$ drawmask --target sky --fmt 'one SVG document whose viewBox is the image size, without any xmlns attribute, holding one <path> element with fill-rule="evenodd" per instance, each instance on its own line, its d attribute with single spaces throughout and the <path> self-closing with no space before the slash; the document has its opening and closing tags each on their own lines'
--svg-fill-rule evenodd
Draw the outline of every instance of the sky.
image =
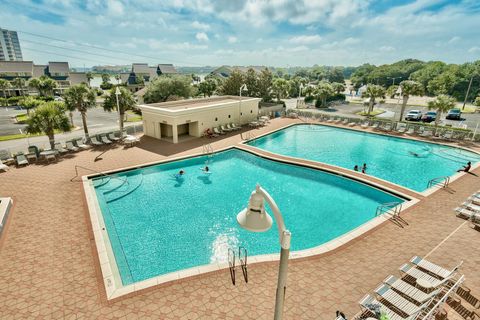
<svg viewBox="0 0 480 320">
<path fill-rule="evenodd" d="M 130 64 L 134 62 L 159 63 L 172 63 L 177 66 L 262 65 L 281 67 L 295 66 L 330 65 L 356 66 L 364 63 L 385 64 L 408 58 L 414 58 L 427 61 L 440 60 L 450 63 L 459 63 L 480 60 L 480 0 L 474 0 L 299 0 L 156 0 L 0 0 L 0 28 L 18 31 L 25 60 L 33 60 L 36 64 L 51 61 L 69 61 L 71 66 L 86 66 L 112 64 Z"/>
</svg>

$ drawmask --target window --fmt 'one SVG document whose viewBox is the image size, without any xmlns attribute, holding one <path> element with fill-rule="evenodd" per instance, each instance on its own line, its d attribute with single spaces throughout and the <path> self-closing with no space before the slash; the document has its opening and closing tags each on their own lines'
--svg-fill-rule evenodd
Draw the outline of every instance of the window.
<svg viewBox="0 0 480 320">
<path fill-rule="evenodd" d="M 250 110 L 250 113 L 253 113 L 253 110 Z"/>
<path fill-rule="evenodd" d="M 228 118 L 231 118 L 231 115 L 228 115 Z"/>
<path fill-rule="evenodd" d="M 218 118 L 215 118 L 215 121 L 218 121 Z"/>
<path fill-rule="evenodd" d="M 242 116 L 243 114 L 241 111 L 240 115 Z"/>
</svg>

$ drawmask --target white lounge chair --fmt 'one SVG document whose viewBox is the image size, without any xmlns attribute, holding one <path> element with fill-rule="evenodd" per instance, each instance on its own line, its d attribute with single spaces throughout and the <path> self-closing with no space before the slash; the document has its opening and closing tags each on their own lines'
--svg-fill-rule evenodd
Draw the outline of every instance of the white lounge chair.
<svg viewBox="0 0 480 320">
<path fill-rule="evenodd" d="M 26 157 L 23 153 L 18 153 L 15 157 L 15 158 L 17 165 L 17 166 L 28 165 L 29 165 L 29 163 Z"/>
<path fill-rule="evenodd" d="M 69 152 L 69 150 L 65 149 L 60 142 L 58 142 L 54 144 L 54 150 L 58 151 L 58 153 L 63 154 L 65 154 Z"/>
<path fill-rule="evenodd" d="M 218 128 L 214 127 L 213 130 L 214 133 L 218 135 L 223 135 L 226 133 L 224 132 L 219 130 Z"/>
<path fill-rule="evenodd" d="M 418 311 L 418 306 L 408 300 L 402 296 L 385 284 L 381 284 L 375 291 L 376 294 L 383 299 L 387 300 L 390 303 L 405 314 L 410 315 Z"/>
<path fill-rule="evenodd" d="M 410 127 L 407 131 L 406 133 L 407 135 L 411 135 L 415 134 L 415 129 L 414 127 Z"/>
<path fill-rule="evenodd" d="M 425 130 L 419 135 L 422 137 L 429 137 L 433 136 L 433 134 L 432 130 L 428 129 L 426 130 Z"/>
<path fill-rule="evenodd" d="M 361 126 L 362 129 L 365 129 L 369 127 L 369 122 L 367 121 L 365 121 Z"/>
<path fill-rule="evenodd" d="M 334 121 L 334 123 L 339 123 L 343 120 L 340 118 L 336 118 Z"/>
<path fill-rule="evenodd" d="M 102 135 L 101 134 L 100 139 L 103 143 L 109 145 L 107 144 L 112 144 L 112 141 L 108 139 L 106 135 Z"/>
<path fill-rule="evenodd" d="M 371 128 L 375 130 L 379 128 L 380 124 L 377 122 L 373 123 L 372 122 Z"/>
<path fill-rule="evenodd" d="M 349 121 L 348 119 L 344 119 L 342 122 L 342 124 L 346 125 L 350 122 Z"/>
<path fill-rule="evenodd" d="M 456 212 L 456 216 L 459 217 L 463 217 L 467 219 L 474 219 L 478 217 L 480 218 L 480 214 L 479 214 L 476 212 L 468 209 L 466 208 L 458 207 L 453 210 Z"/>
<path fill-rule="evenodd" d="M 421 290 L 413 286 L 407 282 L 392 275 L 389 275 L 383 282 L 388 285 L 392 288 L 415 301 L 421 304 L 433 298 L 439 293 L 441 289 L 440 287 L 428 294 Z"/>
<path fill-rule="evenodd" d="M 349 128 L 350 127 L 354 127 L 357 123 L 356 121 L 350 121 L 352 122 L 348 123 Z"/>
<path fill-rule="evenodd" d="M 9 170 L 9 167 L 1 162 L 0 163 L 0 170 L 5 171 Z"/>
<path fill-rule="evenodd" d="M 76 139 L 72 140 L 72 142 L 74 146 L 79 148 L 82 149 L 88 149 L 89 147 L 83 140 L 83 139 L 79 138 L 81 139 Z"/>
<path fill-rule="evenodd" d="M 421 270 L 415 267 L 410 264 L 407 263 L 400 267 L 400 271 L 403 273 L 407 274 L 417 280 L 417 284 L 427 289 L 437 288 L 440 285 L 444 283 L 444 279 L 440 279 L 429 274 L 424 272 Z"/>
<path fill-rule="evenodd" d="M 460 206 L 467 208 L 469 210 L 473 211 L 477 213 L 480 213 L 480 206 L 478 205 L 473 204 L 471 201 L 467 201 L 461 204 L 463 205 Z"/>
<path fill-rule="evenodd" d="M 91 144 L 94 146 L 103 146 L 103 143 L 99 141 L 98 140 L 96 136 L 92 136 L 94 137 L 91 137 Z"/>
<path fill-rule="evenodd" d="M 410 262 L 415 265 L 431 273 L 436 275 L 441 278 L 444 279 L 450 276 L 460 268 L 463 263 L 463 261 L 462 261 L 456 266 L 453 269 L 449 270 L 442 267 L 427 260 L 423 258 L 418 256 L 414 256 L 411 260 Z"/>
<path fill-rule="evenodd" d="M 398 133 L 402 133 L 402 134 L 406 132 L 407 128 L 405 124 L 400 123 L 396 130 Z"/>
<path fill-rule="evenodd" d="M 444 133 L 443 133 L 441 137 L 446 140 L 451 140 L 453 137 L 453 131 L 448 131 Z"/>
<path fill-rule="evenodd" d="M 72 141 L 67 141 L 66 144 L 66 146 L 65 146 L 67 150 L 74 152 L 78 151 L 79 149 L 79 148 L 74 146 Z"/>
<path fill-rule="evenodd" d="M 416 308 L 415 312 L 411 313 L 406 318 L 393 311 L 388 307 L 384 304 L 380 302 L 369 294 L 368 294 L 360 301 L 360 305 L 364 310 L 368 310 L 372 313 L 374 313 L 371 308 L 371 306 L 378 306 L 381 310 L 387 314 L 389 320 L 411 320 L 416 319 L 419 314 L 425 309 L 427 308 L 430 301 Z"/>
<path fill-rule="evenodd" d="M 238 126 L 234 123 L 233 123 L 230 125 L 238 130 L 242 129 L 242 127 L 240 126 Z"/>
<path fill-rule="evenodd" d="M 227 124 L 227 126 L 226 124 L 227 128 L 231 129 L 232 131 L 236 131 L 240 129 L 240 128 L 235 127 L 233 124 Z"/>
<path fill-rule="evenodd" d="M 230 132 L 234 130 L 224 127 L 226 126 L 221 125 L 220 128 L 222 131 L 229 132 Z"/>
<path fill-rule="evenodd" d="M 0 162 L 8 164 L 10 163 L 14 163 L 15 161 L 11 154 L 8 150 L 2 149 L 4 150 L 0 150 Z"/>
<path fill-rule="evenodd" d="M 111 141 L 115 142 L 120 140 L 120 138 L 115 136 L 116 135 L 112 132 L 111 132 L 107 134 L 108 139 Z"/>
<path fill-rule="evenodd" d="M 325 121 L 328 123 L 332 123 L 334 120 L 334 118 L 330 117 Z"/>
</svg>

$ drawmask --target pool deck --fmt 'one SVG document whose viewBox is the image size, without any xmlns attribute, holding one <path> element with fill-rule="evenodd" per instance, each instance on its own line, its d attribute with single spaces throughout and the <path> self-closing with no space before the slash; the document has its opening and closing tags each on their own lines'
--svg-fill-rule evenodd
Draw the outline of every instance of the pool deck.
<svg viewBox="0 0 480 320">
<path fill-rule="evenodd" d="M 57 163 L 16 168 L 0 174 L 0 195 L 14 198 L 14 204 L 0 240 L 0 315 L 1 319 L 175 319 L 272 319 L 274 305 L 278 262 L 249 265 L 249 284 L 238 278 L 236 286 L 232 286 L 228 269 L 162 285 L 112 301 L 107 301 L 83 192 L 81 180 L 70 181 L 75 175 L 75 164 L 99 171 L 116 169 L 177 157 L 201 153 L 203 144 L 211 143 L 215 150 L 239 144 L 242 140 L 239 134 L 231 134 L 214 139 L 196 139 L 177 145 L 145 137 L 137 147 L 126 149 L 115 147 L 103 154 L 100 161 L 93 161 L 103 150 L 89 150 L 70 155 Z M 453 210 L 471 194 L 480 188 L 480 168 L 475 168 L 471 174 L 461 174 L 451 184 L 449 189 L 441 189 L 426 197 L 415 196 L 422 201 L 404 211 L 401 216 L 409 223 L 402 227 L 388 221 L 364 235 L 329 253 L 290 262 L 285 307 L 285 319 L 333 319 L 336 310 L 342 310 L 349 318 L 359 311 L 358 302 L 365 294 L 370 293 L 390 274 L 399 275 L 398 268 L 414 255 L 427 256 L 430 260 L 446 267 L 452 267 L 464 259 L 460 272 L 466 275 L 465 286 L 471 289 L 470 298 L 478 303 L 480 296 L 480 250 L 480 232 L 470 228 L 469 223 L 455 216 Z M 265 128 L 249 130 L 257 136 L 299 121 L 288 119 L 276 119 Z M 459 314 L 450 310 L 448 319 L 465 319 Z M 462 300 L 463 306 L 480 314 L 479 310 Z M 85 170 L 79 173 L 83 175 L 93 173 Z M 406 192 L 405 188 L 397 188 L 397 192 Z M 343 169 L 347 175 L 353 173 Z"/>
</svg>

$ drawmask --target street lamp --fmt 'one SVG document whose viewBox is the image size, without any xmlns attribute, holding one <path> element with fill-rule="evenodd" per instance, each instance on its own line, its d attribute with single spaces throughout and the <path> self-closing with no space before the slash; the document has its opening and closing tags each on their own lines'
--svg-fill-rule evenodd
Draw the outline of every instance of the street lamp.
<svg viewBox="0 0 480 320">
<path fill-rule="evenodd" d="M 123 135 L 122 131 L 123 129 L 121 123 L 122 123 L 121 118 L 121 116 L 119 104 L 119 95 L 121 95 L 121 92 L 118 86 L 117 85 L 115 92 L 117 108 L 119 119 L 119 123 L 120 133 L 121 137 Z"/>
<path fill-rule="evenodd" d="M 299 107 L 299 103 L 301 98 L 302 92 L 302 90 L 304 87 L 303 83 L 300 83 L 299 90 L 299 95 L 297 99 L 297 110 Z"/>
<path fill-rule="evenodd" d="M 283 308 L 285 296 L 288 264 L 289 253 L 290 249 L 291 235 L 290 231 L 286 229 L 282 215 L 278 207 L 273 199 L 266 190 L 265 190 L 257 183 L 256 189 L 251 194 L 247 208 L 243 209 L 237 216 L 237 221 L 240 226 L 245 229 L 254 232 L 263 232 L 269 230 L 273 223 L 271 216 L 265 210 L 264 201 L 266 201 L 272 210 L 277 224 L 281 248 L 279 270 L 276 295 L 276 300 L 274 318 L 276 320 L 281 320 L 283 316 Z"/>
<path fill-rule="evenodd" d="M 240 116 L 239 120 L 241 126 L 242 123 L 241 122 L 241 117 L 242 111 L 241 107 L 242 103 L 242 91 L 248 91 L 247 85 L 245 83 L 240 87 L 239 92 L 240 99 L 239 106 L 239 118 Z"/>
<path fill-rule="evenodd" d="M 403 77 L 387 77 L 387 79 L 392 79 L 392 85 L 395 85 L 395 79 L 400 79 Z"/>
</svg>

